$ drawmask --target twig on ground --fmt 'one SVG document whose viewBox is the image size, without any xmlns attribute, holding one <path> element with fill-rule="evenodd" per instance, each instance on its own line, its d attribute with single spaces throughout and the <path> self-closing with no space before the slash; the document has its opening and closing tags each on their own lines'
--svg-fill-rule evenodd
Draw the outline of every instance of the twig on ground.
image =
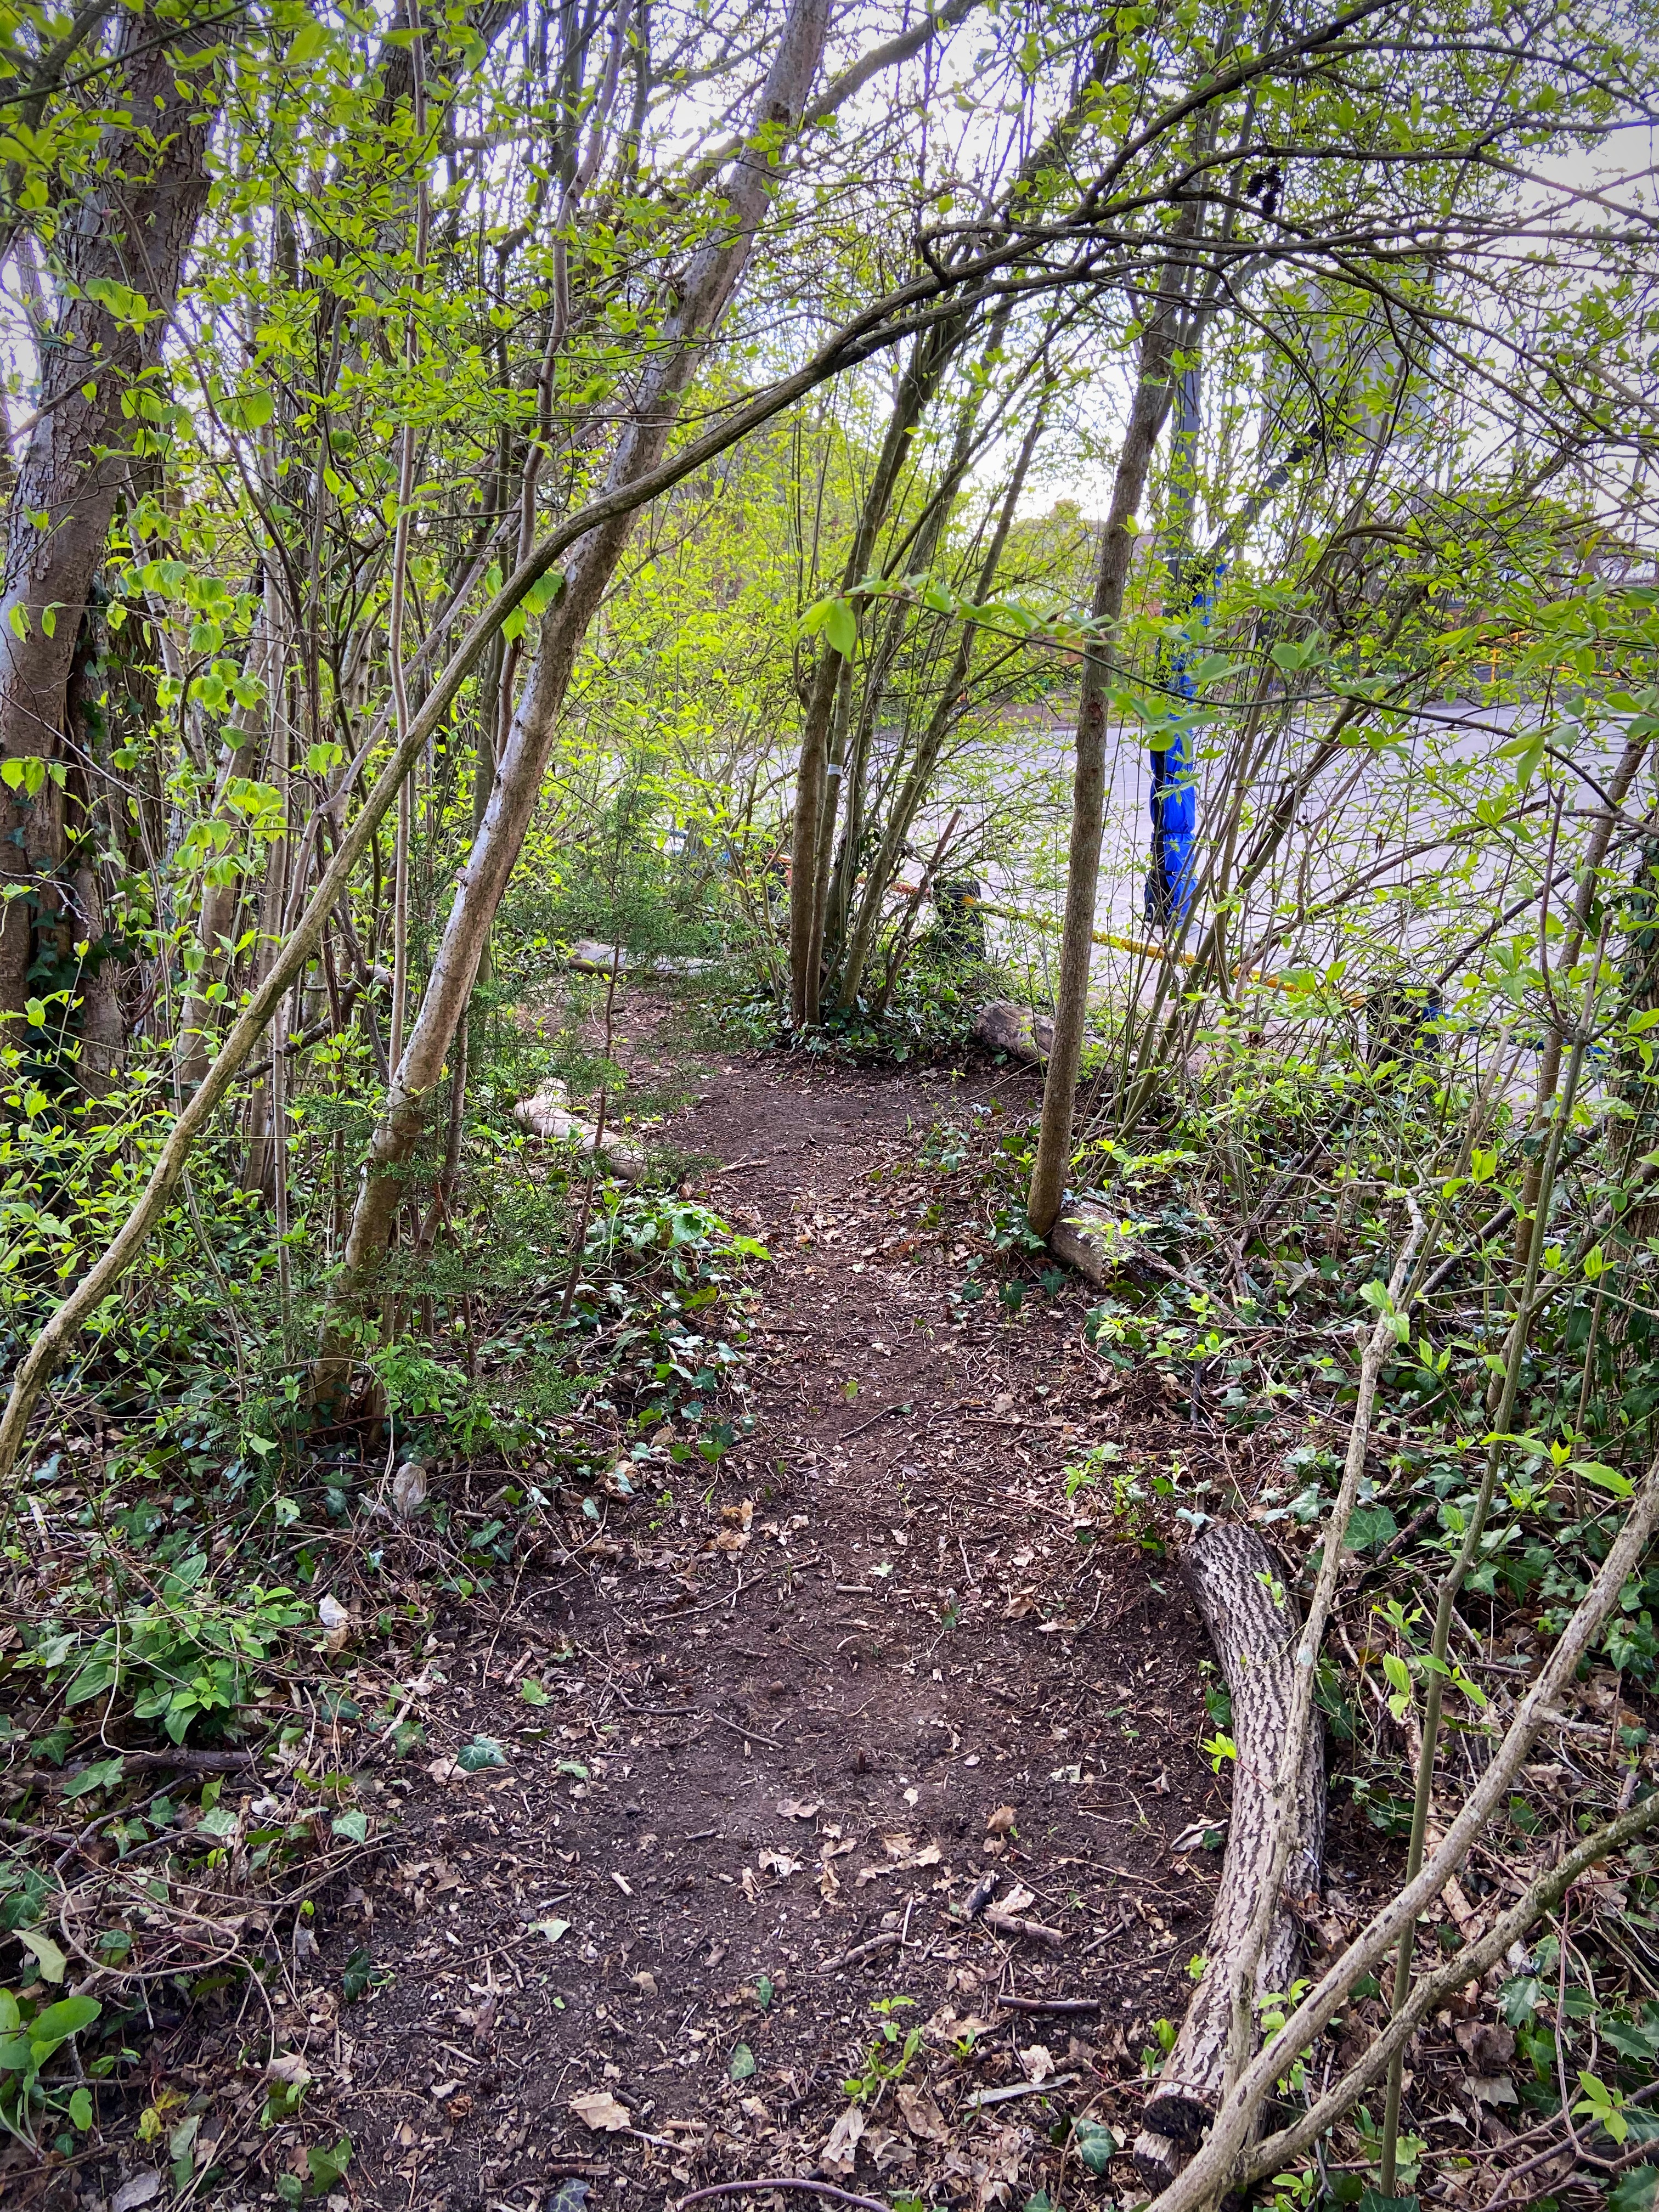
<svg viewBox="0 0 1659 2212">
<path fill-rule="evenodd" d="M 887 1406 L 835 1440 L 838 1443 L 844 1443 L 866 1432 L 890 1416 L 907 1410 L 904 1405 L 896 1402 Z"/>
<path fill-rule="evenodd" d="M 684 2209 L 701 2201 L 744 2194 L 763 2195 L 772 2191 L 790 2191 L 818 2196 L 844 2204 L 865 2209 L 863 2212 L 890 2212 L 886 2202 L 860 2196 L 818 2181 L 806 2179 L 765 2177 L 758 2179 L 723 2183 L 703 2187 L 675 2201 L 674 2212 L 685 2212 Z"/>
<path fill-rule="evenodd" d="M 896 1929 L 878 1935 L 822 1962 L 820 1971 L 824 1972 L 836 1972 L 886 1949 L 901 1948 L 902 1939 L 902 1931 Z"/>
<path fill-rule="evenodd" d="M 1097 2014 L 1101 2008 L 1100 2001 L 1085 1998 L 1054 1997 L 1023 1997 L 1000 1994 L 994 2001 L 1000 2007 L 1022 2013 L 1071 2015 Z"/>
<path fill-rule="evenodd" d="M 710 1720 L 746 1739 L 756 1738 L 781 1747 L 781 1740 L 765 1730 L 729 1720 L 719 1714 L 702 1708 L 688 1710 L 685 1717 Z"/>
<path fill-rule="evenodd" d="M 973 2113 L 996 2106 L 1035 2095 L 1041 2095 L 1075 2083 L 1079 2077 L 1074 2073 L 1052 2075 L 1041 2082 L 1030 2081 L 1008 2085 L 976 2093 L 965 2100 L 963 2110 Z"/>
<path fill-rule="evenodd" d="M 1027 1938 L 1056 1947 L 1063 1946 L 1066 1939 L 1062 1930 L 993 1905 L 987 1908 L 983 1915 L 984 1923 L 1000 1934 Z"/>
</svg>

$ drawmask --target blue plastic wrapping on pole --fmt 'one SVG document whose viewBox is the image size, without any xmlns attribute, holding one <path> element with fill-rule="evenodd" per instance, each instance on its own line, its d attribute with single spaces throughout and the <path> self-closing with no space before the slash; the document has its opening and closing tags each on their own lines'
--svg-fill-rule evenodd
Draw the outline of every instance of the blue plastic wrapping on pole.
<svg viewBox="0 0 1659 2212">
<path fill-rule="evenodd" d="M 1177 927 L 1188 918 L 1194 887 L 1197 816 L 1197 787 L 1193 725 L 1184 719 L 1176 723 L 1169 746 L 1152 750 L 1152 856 L 1146 889 L 1146 912 L 1148 921 L 1161 928 Z M 1188 649 L 1159 657 L 1166 688 L 1188 702 L 1196 698 Z M 1218 569 L 1194 576 L 1187 594 L 1186 612 L 1199 630 L 1207 626 Z"/>
</svg>

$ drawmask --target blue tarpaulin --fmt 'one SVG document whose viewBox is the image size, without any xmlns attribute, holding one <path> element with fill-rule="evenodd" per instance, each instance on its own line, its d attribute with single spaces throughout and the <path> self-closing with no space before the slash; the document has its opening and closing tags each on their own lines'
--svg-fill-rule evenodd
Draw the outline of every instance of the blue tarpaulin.
<svg viewBox="0 0 1659 2212">
<path fill-rule="evenodd" d="M 1197 810 L 1196 768 L 1194 755 L 1194 731 L 1189 721 L 1177 721 L 1168 746 L 1151 751 L 1152 778 L 1151 795 L 1152 855 L 1146 890 L 1146 913 L 1148 921 L 1158 927 L 1179 927 L 1187 918 L 1194 888 Z M 1191 648 L 1184 646 L 1160 655 L 1160 675 L 1167 690 L 1188 702 L 1195 698 L 1195 687 L 1190 673 Z M 1220 568 L 1199 570 L 1185 590 L 1185 612 L 1200 632 L 1207 623 Z"/>
</svg>

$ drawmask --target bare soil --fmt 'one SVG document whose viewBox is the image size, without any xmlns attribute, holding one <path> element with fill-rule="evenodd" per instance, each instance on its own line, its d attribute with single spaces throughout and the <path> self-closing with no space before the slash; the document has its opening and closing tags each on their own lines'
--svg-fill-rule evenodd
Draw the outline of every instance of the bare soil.
<svg viewBox="0 0 1659 2212">
<path fill-rule="evenodd" d="M 1031 1103 L 1030 1077 L 865 1072 L 740 1054 L 707 1060 L 697 1095 L 662 1135 L 728 1164 L 705 1188 L 769 1244 L 749 1378 L 755 1425 L 714 1474 L 696 1462 L 671 1472 L 672 1504 L 616 1500 L 597 1539 L 524 1575 L 509 1603 L 440 1629 L 422 1708 L 432 1759 L 409 1791 L 398 1837 L 320 1931 L 326 1980 L 361 1947 L 391 1979 L 353 2008 L 313 2008 L 308 2140 L 325 2107 L 352 2138 L 352 2203 L 440 2211 L 538 2201 L 560 2176 L 586 2179 L 595 2203 L 659 2204 L 702 2182 L 816 2173 L 848 2189 L 988 2203 L 1057 2185 L 1056 2124 L 1087 2110 L 1129 2140 L 1152 2021 L 1179 2014 L 1207 1919 L 1214 1856 L 1171 1848 L 1203 1818 L 1225 1815 L 1200 1740 L 1202 1635 L 1171 1562 L 1076 1527 L 1062 1473 L 1097 1438 L 1193 1431 L 1158 1395 L 1141 1404 L 1081 1346 L 1086 1294 L 1070 1282 L 1009 1316 L 995 1299 L 952 1304 L 985 1225 L 957 1218 L 919 1229 L 931 1183 L 906 1174 L 934 1123 Z M 865 2097 L 857 2154 L 823 2154 L 873 2045 L 891 2064 L 913 2027 L 924 2034 L 899 2083 Z M 1002 1931 L 964 1911 L 991 1873 L 999 1894 L 1055 1940 Z M 636 998 L 624 1052 L 652 1066 L 663 1009 Z M 482 1732 L 507 1747 L 507 1771 L 453 1768 L 453 1754 Z M 1009 2004 L 1093 1999 L 1098 2012 L 1039 2014 Z M 526 1677 L 552 1702 L 524 1702 Z"/>
<path fill-rule="evenodd" d="M 639 991 L 623 1006 L 622 1057 L 682 1100 L 659 1139 L 713 1165 L 688 1184 L 766 1241 L 744 1370 L 751 1424 L 718 1467 L 653 1462 L 562 1516 L 513 1579 L 445 1619 L 399 1680 L 428 1741 L 414 1759 L 368 1765 L 357 1786 L 376 1809 L 369 1847 L 313 1898 L 275 2026 L 311 2079 L 293 2120 L 261 2127 L 257 2064 L 238 2120 L 204 2117 L 219 2201 L 263 2205 L 299 2179 L 334 2212 L 467 2212 L 672 2203 L 699 2186 L 755 2179 L 754 2203 L 805 2204 L 767 2191 L 767 2178 L 817 2177 L 862 2201 L 1086 2205 L 1133 2188 L 1127 2156 L 1100 2179 L 1080 2170 L 1070 2124 L 1086 2115 L 1131 2142 L 1158 2020 L 1180 2018 L 1208 1921 L 1225 1796 L 1203 1753 L 1205 1640 L 1170 1553 L 1085 1493 L 1068 1502 L 1064 1470 L 1108 1439 L 1143 1468 L 1171 1453 L 1224 1472 L 1243 1447 L 1170 1400 L 1153 1370 L 1120 1374 L 1084 1346 L 1086 1288 L 1052 1272 L 1010 1313 L 983 1186 L 922 1157 L 930 1130 L 1031 1112 L 1036 1080 L 1024 1070 L 871 1071 L 705 1048 L 688 1069 L 668 1006 Z M 255 2022 L 212 2036 L 196 2018 L 151 2044 L 151 2070 L 207 2103 Z M 337 2180 L 307 2160 L 344 2135 L 352 2154 Z M 507 1763 L 469 1772 L 457 1756 L 484 1735 Z"/>
</svg>

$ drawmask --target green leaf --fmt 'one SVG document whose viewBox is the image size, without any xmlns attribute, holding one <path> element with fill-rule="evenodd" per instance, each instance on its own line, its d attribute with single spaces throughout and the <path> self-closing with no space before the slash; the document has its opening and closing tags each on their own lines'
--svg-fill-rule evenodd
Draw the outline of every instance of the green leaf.
<svg viewBox="0 0 1659 2212">
<path fill-rule="evenodd" d="M 42 1978 L 50 1983 L 61 1983 L 65 1978 L 67 1962 L 64 1953 L 55 1942 L 39 1929 L 20 1929 L 14 1931 L 17 1940 L 33 1957 Z M 39 2020 L 30 2027 L 31 2037 L 37 2037 L 40 2023 Z"/>
<path fill-rule="evenodd" d="M 92 2127 L 94 2114 L 92 2101 L 88 2089 L 83 2085 L 76 2087 L 72 2093 L 69 2101 L 69 2114 L 72 2124 L 78 2130 L 84 2132 Z"/>
<path fill-rule="evenodd" d="M 1112 2130 L 1097 2121 L 1087 2118 L 1078 2121 L 1073 2130 L 1073 2145 L 1082 2165 L 1091 2175 L 1104 2176 L 1111 2161 L 1119 2153 L 1120 2146 Z"/>
<path fill-rule="evenodd" d="M 856 614 L 850 599 L 839 598 L 830 603 L 823 620 L 823 633 L 829 647 L 843 659 L 851 659 L 856 650 L 858 634 Z"/>
<path fill-rule="evenodd" d="M 115 280 L 94 277 L 87 284 L 87 295 L 104 308 L 117 321 L 141 330 L 161 312 L 136 289 Z"/>
<path fill-rule="evenodd" d="M 1618 1499 L 1627 1499 L 1633 1494 L 1633 1485 L 1630 1480 L 1615 1468 L 1600 1462 L 1574 1461 L 1568 1463 L 1572 1470 L 1585 1480 L 1608 1492 Z"/>
<path fill-rule="evenodd" d="M 95 1790 L 113 1787 L 120 1779 L 125 1769 L 125 1759 L 118 1754 L 112 1758 L 90 1765 L 74 1776 L 65 1784 L 62 1794 L 65 1800 L 77 1799 Z"/>
<path fill-rule="evenodd" d="M 1227 678 L 1236 672 L 1240 664 L 1231 660 L 1225 654 L 1210 653 L 1205 655 L 1190 666 L 1188 672 L 1194 682 L 1200 686 L 1207 686 Z"/>
<path fill-rule="evenodd" d="M 310 2174 L 310 2189 L 319 2194 L 325 2192 L 343 2178 L 350 2162 L 353 2147 L 349 2136 L 343 2136 L 331 2148 L 312 2147 L 306 2152 Z"/>
<path fill-rule="evenodd" d="M 495 1738 L 481 1734 L 463 1747 L 458 1754 L 457 1763 L 462 1771 L 471 1773 L 489 1769 L 506 1768 L 508 1763 L 503 1747 Z"/>
<path fill-rule="evenodd" d="M 302 25 L 291 41 L 285 58 L 285 64 L 291 68 L 301 67 L 314 59 L 328 45 L 328 33 L 323 26 L 313 20 Z"/>
<path fill-rule="evenodd" d="M 1659 2166 L 1644 2164 L 1630 2170 L 1617 2179 L 1606 2199 L 1606 2212 L 1653 2212 L 1659 2204 Z"/>
<path fill-rule="evenodd" d="M 101 2015 L 101 2002 L 85 1995 L 70 1995 L 47 2007 L 30 2023 L 27 2031 L 31 2042 L 58 2044 L 88 2027 Z"/>
<path fill-rule="evenodd" d="M 1393 1512 L 1385 1504 L 1358 1504 L 1352 1512 L 1344 1540 L 1344 1550 L 1358 1552 L 1378 1552 L 1397 1535 L 1399 1525 Z"/>
<path fill-rule="evenodd" d="M 342 1972 L 342 1989 L 348 2003 L 356 2002 L 368 1991 L 373 1981 L 374 1968 L 371 1953 L 364 1947 L 358 1947 L 349 1955 Z"/>
<path fill-rule="evenodd" d="M 1498 757 L 1515 762 L 1516 781 L 1522 789 L 1529 783 L 1544 757 L 1547 740 L 1545 733 L 1536 732 L 1498 748 Z"/>
<path fill-rule="evenodd" d="M 555 1917 L 549 1917 L 529 1923 L 530 1931 L 542 1934 L 550 1943 L 556 1943 L 568 1932 L 571 1923 L 566 1920 Z"/>
<path fill-rule="evenodd" d="M 733 2047 L 728 2067 L 729 2078 L 735 2083 L 752 2079 L 757 2071 L 757 2063 L 751 2049 L 747 2044 L 740 2042 Z"/>
<path fill-rule="evenodd" d="M 544 1707 L 550 1703 L 549 1694 L 540 1684 L 531 1678 L 526 1677 L 520 1682 L 520 1696 L 523 1702 L 533 1707 Z"/>
<path fill-rule="evenodd" d="M 368 1825 L 368 1813 L 361 1808 L 341 1813 L 332 1822 L 332 1832 L 360 1845 L 367 1841 Z"/>
<path fill-rule="evenodd" d="M 216 1805 L 202 1815 L 198 1824 L 198 1832 L 222 1840 L 235 1836 L 239 1824 L 236 1814 L 228 1808 Z"/>
</svg>

